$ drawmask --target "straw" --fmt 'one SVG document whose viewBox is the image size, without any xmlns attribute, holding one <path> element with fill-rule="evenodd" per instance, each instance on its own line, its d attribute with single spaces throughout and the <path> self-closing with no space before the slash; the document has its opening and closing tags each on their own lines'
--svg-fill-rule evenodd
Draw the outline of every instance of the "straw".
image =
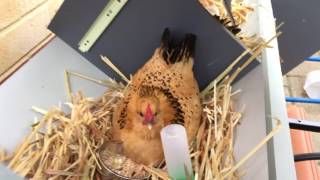
<svg viewBox="0 0 320 180">
<path fill-rule="evenodd" d="M 103 61 L 113 70 L 125 81 L 128 83 L 129 83 L 129 81 L 125 75 L 109 60 L 106 56 L 100 55 L 102 56 L 100 56 Z"/>
</svg>

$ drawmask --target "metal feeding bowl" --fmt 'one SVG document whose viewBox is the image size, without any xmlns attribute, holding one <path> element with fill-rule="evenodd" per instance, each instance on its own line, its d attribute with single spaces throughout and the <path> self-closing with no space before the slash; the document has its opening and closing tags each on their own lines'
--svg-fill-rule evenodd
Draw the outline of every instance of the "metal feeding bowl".
<svg viewBox="0 0 320 180">
<path fill-rule="evenodd" d="M 121 142 L 113 141 L 109 141 L 104 144 L 99 150 L 97 156 L 100 163 L 102 169 L 98 169 L 102 179 L 105 180 L 121 180 L 125 179 L 136 180 L 144 180 L 149 178 L 150 176 L 151 175 L 144 170 L 142 165 L 137 164 L 130 159 L 125 156 L 124 157 L 123 151 L 122 144 Z"/>
</svg>

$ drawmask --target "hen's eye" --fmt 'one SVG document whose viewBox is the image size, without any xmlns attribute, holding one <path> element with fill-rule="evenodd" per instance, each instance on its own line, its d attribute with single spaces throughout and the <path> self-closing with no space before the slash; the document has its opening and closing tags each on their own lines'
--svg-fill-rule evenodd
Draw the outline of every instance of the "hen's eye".
<svg viewBox="0 0 320 180">
<path fill-rule="evenodd" d="M 158 114 L 158 112 L 155 112 L 154 116 L 157 116 Z"/>
<path fill-rule="evenodd" d="M 139 114 L 142 118 L 144 116 L 142 112 L 139 112 Z"/>
</svg>

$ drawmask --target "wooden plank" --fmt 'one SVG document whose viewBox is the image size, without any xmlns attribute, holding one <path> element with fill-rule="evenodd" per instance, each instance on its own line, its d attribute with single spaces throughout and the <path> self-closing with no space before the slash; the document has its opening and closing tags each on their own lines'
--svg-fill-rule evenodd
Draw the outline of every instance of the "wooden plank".
<svg viewBox="0 0 320 180">
<path fill-rule="evenodd" d="M 13 65 L 8 69 L 1 75 L 0 76 L 0 84 L 2 83 L 9 77 L 17 70 L 23 65 L 38 52 L 50 42 L 55 36 L 53 33 L 49 33 L 49 34 L 46 38 L 41 41 L 33 48 L 27 53 L 22 57 Z"/>
<path fill-rule="evenodd" d="M 1 0 L 0 3 L 0 10 L 1 14 L 0 19 L 0 29 L 2 29 L 7 26 L 11 23 L 19 18 L 43 1 L 44 0 Z"/>
<path fill-rule="evenodd" d="M 23 17 L 28 13 L 33 10 L 47 0 L 1 0 L 0 3 L 0 10 L 1 14 L 0 19 L 0 30 L 4 29 L 5 28 L 15 21 Z M 63 0 L 50 0 L 48 1 L 52 1 L 47 4 L 49 11 L 48 10 L 48 14 L 52 17 L 60 6 L 62 4 Z"/>
<path fill-rule="evenodd" d="M 0 40 L 0 75 L 3 73 L 14 64 L 26 53 L 40 41 L 46 37 L 50 33 L 46 29 L 44 25 L 48 19 L 48 15 L 47 17 L 43 12 L 39 13 L 36 21 L 32 18 L 28 20 L 23 24 L 19 26 L 2 38 Z"/>
<path fill-rule="evenodd" d="M 5 27 L 10 29 L 0 29 L 0 63 L 0 75 L 4 74 L 4 73 L 21 59 L 27 53 L 40 42 L 47 37 L 51 32 L 46 28 L 51 19 L 63 1 L 64 0 L 49 0 L 49 2 L 38 8 L 28 12 L 22 17 Z M 17 9 L 16 12 L 19 14 Z"/>
</svg>

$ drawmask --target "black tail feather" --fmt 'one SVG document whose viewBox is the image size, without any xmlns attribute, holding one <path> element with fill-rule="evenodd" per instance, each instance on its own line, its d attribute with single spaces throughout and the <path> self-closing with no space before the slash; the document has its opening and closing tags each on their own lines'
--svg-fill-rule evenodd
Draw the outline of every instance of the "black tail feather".
<svg viewBox="0 0 320 180">
<path fill-rule="evenodd" d="M 194 57 L 195 44 L 196 40 L 196 36 L 193 34 L 186 34 L 182 41 L 177 44 L 173 40 L 170 35 L 170 32 L 168 28 L 166 28 L 162 36 L 161 48 L 162 50 L 162 55 L 164 59 L 167 63 L 174 63 L 179 62 L 184 59 L 189 59 L 190 57 Z"/>
</svg>

